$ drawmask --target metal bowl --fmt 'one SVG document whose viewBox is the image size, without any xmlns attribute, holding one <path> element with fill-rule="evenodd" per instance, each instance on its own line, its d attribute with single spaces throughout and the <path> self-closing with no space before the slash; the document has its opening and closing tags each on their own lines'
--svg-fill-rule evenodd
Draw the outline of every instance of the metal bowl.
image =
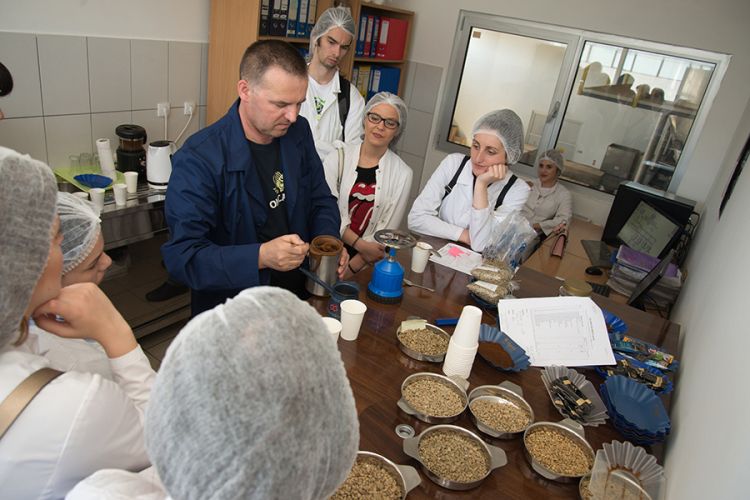
<svg viewBox="0 0 750 500">
<path fill-rule="evenodd" d="M 401 491 L 401 499 L 404 500 L 410 491 L 417 487 L 421 483 L 421 479 L 416 469 L 413 467 L 405 465 L 398 465 L 381 455 L 372 452 L 362 451 L 358 451 L 356 460 L 371 461 L 386 470 L 397 483 Z"/>
<path fill-rule="evenodd" d="M 557 482 L 568 483 L 579 481 L 582 476 L 591 471 L 591 469 L 583 474 L 574 476 L 562 475 L 552 471 L 543 465 L 534 458 L 529 451 L 526 445 L 526 438 L 537 429 L 544 428 L 559 432 L 574 441 L 584 452 L 590 460 L 593 467 L 594 459 L 594 451 L 585 438 L 583 426 L 570 419 L 565 419 L 559 422 L 538 422 L 529 426 L 524 433 L 524 453 L 532 468 L 543 477 Z"/>
<path fill-rule="evenodd" d="M 481 438 L 472 432 L 464 428 L 452 425 L 436 425 L 424 430 L 420 435 L 410 438 L 404 440 L 403 448 L 405 453 L 415 459 L 420 463 L 423 472 L 433 482 L 445 488 L 453 490 L 468 490 L 479 486 L 494 469 L 504 466 L 507 462 L 507 458 L 505 452 L 500 448 L 486 444 Z M 453 431 L 466 435 L 473 441 L 478 444 L 485 453 L 486 461 L 489 466 L 487 471 L 480 479 L 467 483 L 459 482 L 443 478 L 435 474 L 423 463 L 419 454 L 419 446 L 421 439 L 433 433 L 444 431 Z"/>
<path fill-rule="evenodd" d="M 469 414 L 472 421 L 477 427 L 479 431 L 490 436 L 501 439 L 512 439 L 520 436 L 534 421 L 534 413 L 532 408 L 529 404 L 523 397 L 523 392 L 520 386 L 508 381 L 505 381 L 498 385 L 490 385 L 480 386 L 471 391 L 468 397 L 468 402 Z M 530 418 L 529 422 L 524 428 L 519 431 L 511 432 L 505 432 L 494 429 L 481 422 L 476 416 L 471 408 L 471 403 L 476 400 L 489 400 L 501 404 L 506 404 L 514 406 L 527 412 Z"/>
<path fill-rule="evenodd" d="M 445 376 L 428 372 L 420 372 L 409 376 L 403 382 L 401 386 L 401 397 L 396 405 L 406 413 L 413 416 L 418 419 L 428 423 L 448 423 L 456 421 L 465 410 L 468 404 L 468 397 L 465 390 L 454 380 Z M 404 396 L 404 390 L 411 383 L 423 379 L 428 379 L 440 382 L 456 392 L 460 397 L 463 403 L 462 410 L 454 415 L 446 416 L 434 416 L 425 414 L 412 407 Z"/>
<path fill-rule="evenodd" d="M 409 357 L 422 361 L 433 362 L 443 362 L 445 358 L 446 353 L 438 355 L 428 355 L 412 349 L 403 344 L 398 336 L 401 332 L 401 326 L 399 326 L 396 332 L 400 350 Z M 439 327 L 426 323 L 425 328 L 445 338 L 450 341 L 450 335 Z"/>
</svg>

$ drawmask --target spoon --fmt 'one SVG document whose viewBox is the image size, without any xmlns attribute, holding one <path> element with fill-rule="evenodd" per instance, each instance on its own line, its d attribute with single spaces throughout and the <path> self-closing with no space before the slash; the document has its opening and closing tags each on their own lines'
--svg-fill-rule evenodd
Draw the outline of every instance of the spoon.
<svg viewBox="0 0 750 500">
<path fill-rule="evenodd" d="M 335 291 L 333 287 L 320 278 L 315 274 L 309 270 L 299 266 L 299 270 L 305 275 L 328 291 L 330 295 L 335 297 L 339 297 L 339 294 Z"/>
<path fill-rule="evenodd" d="M 404 277 L 403 282 L 406 286 L 411 286 L 419 288 L 426 290 L 430 292 L 434 292 L 435 290 L 426 286 L 418 284 L 415 283 L 405 278 Z"/>
</svg>

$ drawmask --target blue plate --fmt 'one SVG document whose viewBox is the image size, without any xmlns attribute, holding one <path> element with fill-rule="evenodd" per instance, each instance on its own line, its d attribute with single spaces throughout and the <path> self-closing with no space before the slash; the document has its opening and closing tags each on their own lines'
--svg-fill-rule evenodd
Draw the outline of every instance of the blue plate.
<svg viewBox="0 0 750 500">
<path fill-rule="evenodd" d="M 82 174 L 74 176 L 74 179 L 81 184 L 90 188 L 105 188 L 112 184 L 112 180 L 108 177 L 102 175 L 94 174 Z"/>
<path fill-rule="evenodd" d="M 513 363 L 511 367 L 505 367 L 496 364 L 483 356 L 480 349 L 480 356 L 491 365 L 499 370 L 509 372 L 518 372 L 527 369 L 530 365 L 530 360 L 524 349 L 517 344 L 508 336 L 497 328 L 493 326 L 481 323 L 480 327 L 479 342 L 487 342 L 497 344 L 501 349 L 507 353 Z"/>
<path fill-rule="evenodd" d="M 671 427 L 670 420 L 661 400 L 653 391 L 642 384 L 623 376 L 615 375 L 607 379 L 603 384 L 610 404 L 618 419 L 631 426 L 634 431 L 647 434 L 661 434 L 667 432 Z"/>
</svg>

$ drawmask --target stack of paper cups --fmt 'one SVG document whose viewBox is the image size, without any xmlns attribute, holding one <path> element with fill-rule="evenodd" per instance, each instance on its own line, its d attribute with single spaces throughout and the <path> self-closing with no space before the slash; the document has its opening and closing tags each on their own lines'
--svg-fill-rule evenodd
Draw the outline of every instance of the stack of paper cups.
<svg viewBox="0 0 750 500">
<path fill-rule="evenodd" d="M 480 309 L 474 306 L 465 306 L 449 343 L 443 366 L 443 372 L 448 376 L 452 376 L 457 375 L 465 379 L 469 377 L 478 348 L 478 340 L 481 323 L 482 313 Z"/>
<path fill-rule="evenodd" d="M 113 180 L 116 180 L 116 174 L 113 156 L 110 145 L 110 140 L 106 138 L 101 138 L 96 140 L 96 143 L 102 174 Z"/>
</svg>

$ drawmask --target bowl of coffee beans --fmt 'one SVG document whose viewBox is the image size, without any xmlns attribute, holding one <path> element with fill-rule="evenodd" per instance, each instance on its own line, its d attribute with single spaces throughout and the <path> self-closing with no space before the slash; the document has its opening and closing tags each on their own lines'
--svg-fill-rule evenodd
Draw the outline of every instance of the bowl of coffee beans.
<svg viewBox="0 0 750 500">
<path fill-rule="evenodd" d="M 429 372 L 420 372 L 407 377 L 403 382 L 401 388 L 401 399 L 396 403 L 404 412 L 428 423 L 449 423 L 458 419 L 467 407 L 468 398 L 465 390 L 449 377 Z"/>
<path fill-rule="evenodd" d="M 423 472 L 430 480 L 443 487 L 454 490 L 467 490 L 477 487 L 495 469 L 503 466 L 508 462 L 505 452 L 500 448 L 486 444 L 479 436 L 461 427 L 450 425 L 436 425 L 427 429 L 417 436 L 404 440 L 404 453 L 419 461 Z"/>
<path fill-rule="evenodd" d="M 560 482 L 575 482 L 592 470 L 594 459 L 594 451 L 585 439 L 582 426 L 570 419 L 566 419 L 558 423 L 552 422 L 538 422 L 530 425 L 524 433 L 525 456 L 534 470 L 545 478 Z"/>
<path fill-rule="evenodd" d="M 450 339 L 450 335 L 439 327 L 429 324 L 425 324 L 422 328 L 412 329 L 405 329 L 400 326 L 397 331 L 397 337 L 401 351 L 410 357 L 421 361 L 436 362 L 440 362 L 444 361 Z"/>
<path fill-rule="evenodd" d="M 396 464 L 381 455 L 365 451 L 359 451 L 355 463 L 346 480 L 341 484 L 330 498 L 330 500 L 356 500 L 364 498 L 375 498 L 385 500 L 404 500 L 409 492 L 420 484 L 421 480 L 416 469 L 410 466 Z"/>
<path fill-rule="evenodd" d="M 471 420 L 481 432 L 490 436 L 501 439 L 512 439 L 520 436 L 534 421 L 534 414 L 530 405 L 523 397 L 523 390 L 515 384 L 506 381 L 498 385 L 486 385 L 475 388 L 469 395 L 469 408 Z"/>
</svg>

